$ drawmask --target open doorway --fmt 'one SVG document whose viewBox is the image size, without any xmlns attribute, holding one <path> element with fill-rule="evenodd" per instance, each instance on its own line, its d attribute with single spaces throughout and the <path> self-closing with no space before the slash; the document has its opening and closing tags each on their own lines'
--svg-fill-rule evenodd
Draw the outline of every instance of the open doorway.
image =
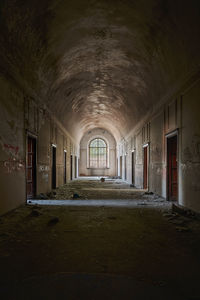
<svg viewBox="0 0 200 300">
<path fill-rule="evenodd" d="M 124 178 L 126 182 L 127 179 L 127 158 L 125 154 L 124 159 Z"/>
<path fill-rule="evenodd" d="M 27 174 L 26 179 L 27 177 L 27 199 L 31 199 L 35 197 L 36 193 L 36 138 L 34 138 L 30 136 L 28 136 L 27 145 Z"/>
<path fill-rule="evenodd" d="M 71 154 L 70 161 L 70 178 L 72 181 L 73 177 L 73 157 Z"/>
<path fill-rule="evenodd" d="M 75 156 L 75 178 L 77 178 L 77 156 Z"/>
<path fill-rule="evenodd" d="M 173 201 L 177 201 L 178 199 L 178 180 L 177 161 L 177 135 L 173 135 L 175 136 L 167 137 L 167 196 L 168 200 Z"/>
<path fill-rule="evenodd" d="M 52 189 L 55 189 L 56 187 L 56 147 L 54 146 L 52 146 Z"/>
<path fill-rule="evenodd" d="M 64 151 L 64 184 L 66 184 L 67 178 L 67 154 L 65 149 Z"/>
<path fill-rule="evenodd" d="M 132 152 L 132 185 L 135 185 L 135 154 L 136 153 Z"/>
<path fill-rule="evenodd" d="M 143 147 L 143 188 L 146 189 L 148 188 L 148 146 L 149 145 Z"/>
<path fill-rule="evenodd" d="M 122 156 L 120 156 L 120 178 L 122 178 Z"/>
</svg>

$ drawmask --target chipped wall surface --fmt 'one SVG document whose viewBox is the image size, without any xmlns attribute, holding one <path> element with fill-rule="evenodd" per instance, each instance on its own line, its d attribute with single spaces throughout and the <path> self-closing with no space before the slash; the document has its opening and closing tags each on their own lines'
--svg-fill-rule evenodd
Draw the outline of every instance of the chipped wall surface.
<svg viewBox="0 0 200 300">
<path fill-rule="evenodd" d="M 24 117 L 23 106 L 24 104 L 23 95 L 17 88 L 10 84 L 4 79 L 0 78 L 1 101 L 0 102 L 0 200 L 0 213 L 4 213 L 15 208 L 21 204 L 25 203 L 25 158 L 24 123 Z"/>
<path fill-rule="evenodd" d="M 56 187 L 60 186 L 64 184 L 64 151 L 66 151 L 66 179 L 70 180 L 71 165 L 70 164 L 70 157 L 71 153 L 75 158 L 75 153 L 76 147 L 70 139 L 66 133 L 59 125 L 55 118 L 52 118 L 52 114 L 44 109 L 38 107 L 33 101 L 29 100 L 29 107 L 34 107 L 37 112 L 38 118 L 33 118 L 31 114 L 25 118 L 27 136 L 29 135 L 35 137 L 37 142 L 37 158 L 36 175 L 37 179 L 36 194 L 45 193 L 50 192 L 52 188 L 52 150 L 53 144 L 56 148 Z M 73 179 L 75 176 L 75 170 L 73 165 Z"/>
<path fill-rule="evenodd" d="M 178 164 L 178 202 L 179 204 L 192 209 L 196 211 L 200 211 L 200 202 L 199 200 L 200 190 L 200 120 L 199 116 L 200 106 L 199 98 L 200 92 L 200 80 L 191 82 L 170 101 L 158 109 L 158 111 L 139 129 L 132 135 L 131 139 L 127 137 L 127 141 L 125 145 L 124 138 L 118 145 L 118 168 L 121 155 L 122 157 L 123 178 L 132 184 L 132 174 L 131 153 L 134 149 L 135 159 L 134 171 L 135 175 L 135 186 L 139 188 L 143 188 L 143 169 L 144 165 L 143 150 L 143 146 L 148 144 L 149 155 L 148 174 L 148 190 L 164 197 L 167 198 L 167 137 L 172 134 L 177 134 L 178 138 L 178 154 L 177 158 Z M 125 179 L 125 155 L 128 160 L 128 175 Z"/>
<path fill-rule="evenodd" d="M 200 91 L 200 81 L 199 81 L 181 96 L 181 102 L 182 115 L 181 122 L 182 120 L 181 126 L 182 128 L 180 138 L 180 149 L 179 153 L 180 157 L 180 165 L 179 169 L 181 180 L 181 185 L 179 190 L 180 198 L 180 204 L 195 210 L 200 211 L 200 103 L 199 99 Z"/>
<path fill-rule="evenodd" d="M 91 130 L 84 135 L 80 143 L 80 153 L 79 170 L 79 174 L 85 175 L 88 176 L 102 176 L 100 175 L 109 176 L 116 176 L 116 142 L 114 138 L 111 133 L 104 129 L 98 128 L 94 128 L 96 129 Z M 89 167 L 89 157 L 88 152 L 89 142 L 95 138 L 101 138 L 105 140 L 107 144 L 108 148 L 108 161 L 109 159 L 108 167 L 104 169 L 100 169 L 92 168 Z"/>
<path fill-rule="evenodd" d="M 35 137 L 37 146 L 36 155 L 36 178 L 37 182 L 36 187 L 36 194 L 51 192 L 52 168 L 52 144 L 56 144 L 57 154 L 56 164 L 57 178 L 56 186 L 61 186 L 64 182 L 64 150 L 67 150 L 67 180 L 70 180 L 70 147 L 76 149 L 73 143 L 65 133 L 52 119 L 50 114 L 40 107 L 30 98 L 21 93 L 19 88 L 15 87 L 7 81 L 1 78 L 0 83 L 1 92 L 0 111 L 0 199 L 0 215 L 20 205 L 26 203 L 26 173 L 27 153 L 26 149 L 27 145 L 27 136 Z"/>
</svg>

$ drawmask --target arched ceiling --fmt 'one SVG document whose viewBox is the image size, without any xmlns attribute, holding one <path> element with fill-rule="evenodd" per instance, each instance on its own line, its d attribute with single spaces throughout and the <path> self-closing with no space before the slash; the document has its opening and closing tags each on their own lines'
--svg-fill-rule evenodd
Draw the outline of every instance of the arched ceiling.
<svg viewBox="0 0 200 300">
<path fill-rule="evenodd" d="M 164 97 L 171 92 L 191 73 L 196 71 L 200 65 L 200 0 L 72 0 L 1 0 L 0 37 L 0 72 L 28 89 L 34 98 L 38 101 L 45 104 L 57 117 L 75 139 L 79 141 L 85 132 L 95 127 L 102 127 L 112 132 L 117 140 L 124 136 Z"/>
</svg>

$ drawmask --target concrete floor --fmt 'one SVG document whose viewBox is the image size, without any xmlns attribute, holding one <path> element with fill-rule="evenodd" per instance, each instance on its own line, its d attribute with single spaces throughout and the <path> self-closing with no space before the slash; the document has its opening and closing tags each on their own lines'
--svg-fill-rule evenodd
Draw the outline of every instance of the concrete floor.
<svg viewBox="0 0 200 300">
<path fill-rule="evenodd" d="M 171 212 L 171 204 L 154 195 L 147 195 L 142 191 L 136 190 L 121 181 L 107 180 L 103 185 L 98 181 L 90 181 L 91 195 L 88 189 L 88 180 L 81 179 L 73 182 L 57 190 L 54 202 L 62 193 L 62 202 L 71 193 L 75 191 L 82 193 L 82 199 L 69 201 L 80 201 L 74 205 L 46 205 L 42 206 L 31 203 L 16 210 L 0 218 L 0 264 L 1 268 L 0 277 L 0 289 L 1 299 L 13 300 L 18 299 L 93 299 L 180 299 L 189 300 L 200 299 L 200 273 L 200 226 L 199 221 L 191 217 L 184 217 Z M 96 205 L 89 205 L 95 193 Z M 87 189 L 87 200 L 83 200 L 85 195 Z M 114 205 L 113 203 L 124 203 L 124 205 Z M 120 185 L 122 191 L 118 191 Z"/>
</svg>

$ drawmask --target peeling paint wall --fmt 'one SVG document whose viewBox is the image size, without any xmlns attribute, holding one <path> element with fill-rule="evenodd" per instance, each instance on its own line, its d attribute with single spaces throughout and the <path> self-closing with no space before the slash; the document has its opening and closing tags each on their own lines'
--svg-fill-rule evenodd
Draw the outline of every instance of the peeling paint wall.
<svg viewBox="0 0 200 300">
<path fill-rule="evenodd" d="M 167 198 L 167 135 L 177 131 L 178 141 L 178 203 L 196 211 L 200 211 L 200 133 L 200 117 L 199 119 L 200 105 L 199 99 L 200 91 L 200 80 L 196 80 L 190 82 L 169 101 L 157 109 L 154 114 L 146 121 L 144 121 L 143 125 L 124 139 L 117 145 L 118 149 L 118 169 L 119 165 L 120 156 L 123 156 L 123 178 L 125 181 L 125 161 L 124 157 L 126 156 L 128 160 L 127 181 L 132 184 L 132 171 L 131 152 L 135 150 L 135 163 L 134 167 L 135 177 L 135 185 L 138 189 L 143 187 L 143 170 L 144 166 L 143 147 L 148 144 L 148 163 L 148 190 Z"/>
<path fill-rule="evenodd" d="M 200 103 L 199 99 L 200 91 L 200 81 L 199 81 L 188 90 L 182 94 L 180 101 L 181 101 L 181 125 L 180 148 L 179 154 L 180 158 L 180 164 L 179 168 L 180 178 L 181 183 L 179 191 L 180 200 L 180 204 L 195 210 L 200 211 Z"/>
<path fill-rule="evenodd" d="M 67 180 L 70 180 L 70 155 L 77 155 L 77 148 L 66 133 L 52 117 L 51 113 L 47 111 L 43 108 L 38 106 L 32 98 L 28 97 L 12 84 L 1 78 L 0 81 L 1 96 L 0 107 L 0 200 L 0 215 L 22 204 L 26 203 L 26 189 L 27 137 L 30 136 L 36 138 L 37 151 L 36 152 L 36 194 L 51 192 L 52 170 L 52 144 L 57 145 L 57 159 L 56 164 L 57 178 L 56 185 L 59 186 L 64 183 L 64 150 L 67 151 Z"/>
<path fill-rule="evenodd" d="M 15 208 L 25 202 L 25 151 L 24 128 L 24 117 L 23 108 L 24 102 L 23 95 L 17 88 L 10 84 L 4 79 L 0 78 L 1 101 L 0 102 L 0 212 L 1 214 Z"/>
<path fill-rule="evenodd" d="M 36 190 L 37 194 L 50 192 L 52 188 L 51 181 L 52 183 L 52 145 L 56 146 L 56 187 L 60 186 L 64 184 L 64 150 L 67 154 L 66 167 L 67 172 L 66 174 L 67 180 L 70 180 L 70 174 L 71 170 L 70 161 L 70 155 L 76 156 L 77 149 L 73 142 L 63 129 L 59 125 L 59 124 L 49 111 L 43 108 L 39 108 L 30 98 L 28 101 L 28 106 L 30 113 L 25 116 L 26 131 L 26 135 L 32 135 L 36 137 L 37 143 L 37 165 L 36 169 L 37 173 L 37 183 Z M 73 179 L 75 176 L 75 171 L 73 168 Z"/>
</svg>

